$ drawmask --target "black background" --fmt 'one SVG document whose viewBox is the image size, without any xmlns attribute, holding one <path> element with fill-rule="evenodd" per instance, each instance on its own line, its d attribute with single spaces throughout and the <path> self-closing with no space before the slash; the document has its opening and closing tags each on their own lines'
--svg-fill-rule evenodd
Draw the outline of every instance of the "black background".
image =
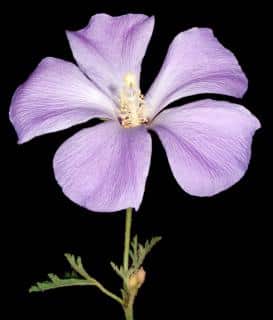
<svg viewBox="0 0 273 320">
<path fill-rule="evenodd" d="M 265 32 L 270 29 L 267 10 L 262 3 L 240 5 L 240 1 L 215 3 L 172 1 L 152 4 L 148 1 L 90 1 L 86 3 L 77 1 L 73 3 L 11 3 L 1 9 L 1 108 L 2 173 L 1 265 L 5 268 L 1 279 L 5 282 L 3 303 L 8 307 L 8 316 L 2 319 L 11 319 L 14 312 L 31 319 L 50 317 L 86 319 L 122 319 L 121 308 L 94 288 L 74 288 L 62 289 L 42 294 L 28 294 L 27 289 L 33 282 L 44 279 L 49 271 L 60 274 L 69 269 L 62 253 L 71 252 L 81 256 L 88 271 L 117 293 L 120 283 L 109 267 L 110 260 L 121 263 L 123 240 L 124 212 L 109 214 L 90 213 L 69 201 L 63 194 L 55 181 L 52 168 L 52 157 L 63 141 L 81 128 L 95 123 L 94 121 L 61 132 L 40 137 L 20 147 L 16 143 L 16 135 L 8 119 L 8 109 L 11 97 L 17 86 L 22 83 L 43 57 L 52 56 L 73 61 L 72 55 L 64 31 L 80 29 L 86 25 L 91 15 L 101 12 L 118 15 L 130 12 L 143 13 L 156 16 L 155 31 L 143 64 L 142 89 L 146 91 L 160 67 L 170 42 L 177 33 L 193 26 L 211 27 L 220 41 L 235 53 L 249 79 L 249 89 L 242 102 L 259 118 L 263 127 L 254 137 L 253 154 L 249 169 L 244 178 L 231 189 L 212 198 L 198 198 L 189 196 L 180 189 L 172 176 L 166 157 L 157 137 L 153 135 L 153 149 L 152 164 L 141 210 L 134 217 L 133 230 L 142 239 L 161 234 L 164 239 L 146 260 L 147 280 L 136 301 L 136 319 L 194 319 L 207 317 L 214 319 L 255 317 L 262 319 L 269 301 L 266 291 L 269 287 L 267 273 L 269 250 L 270 184 L 270 169 L 269 127 L 272 120 L 272 106 L 266 98 L 265 57 L 270 39 Z"/>
</svg>

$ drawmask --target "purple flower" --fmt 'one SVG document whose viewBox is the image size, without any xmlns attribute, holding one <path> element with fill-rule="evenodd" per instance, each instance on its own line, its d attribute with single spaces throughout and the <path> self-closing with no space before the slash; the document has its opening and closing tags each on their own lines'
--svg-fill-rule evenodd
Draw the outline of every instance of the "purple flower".
<svg viewBox="0 0 273 320">
<path fill-rule="evenodd" d="M 181 188 L 193 196 L 211 196 L 228 188 L 241 179 L 247 169 L 250 158 L 252 138 L 254 133 L 260 126 L 259 121 L 242 106 L 232 103 L 207 99 L 159 112 L 172 102 L 183 97 L 205 93 L 214 93 L 238 97 L 242 97 L 247 88 L 247 79 L 233 54 L 219 43 L 209 28 L 193 28 L 177 35 L 171 44 L 161 70 L 144 98 L 140 91 L 139 82 L 142 61 L 154 27 L 154 18 L 139 14 L 130 14 L 114 17 L 104 14 L 99 14 L 92 17 L 87 27 L 77 32 L 67 32 L 67 36 L 76 61 L 79 67 L 69 62 L 54 58 L 45 58 L 25 82 L 16 90 L 11 103 L 10 118 L 18 134 L 20 144 L 37 136 L 67 128 L 94 118 L 102 118 L 108 120 L 98 125 L 82 130 L 63 143 L 56 153 L 54 159 L 54 170 L 56 178 L 66 195 L 73 201 L 86 208 L 96 211 L 115 211 L 133 206 L 137 211 L 142 200 L 149 169 L 152 149 L 151 139 L 148 129 L 156 131 L 165 149 L 174 176 Z"/>
</svg>

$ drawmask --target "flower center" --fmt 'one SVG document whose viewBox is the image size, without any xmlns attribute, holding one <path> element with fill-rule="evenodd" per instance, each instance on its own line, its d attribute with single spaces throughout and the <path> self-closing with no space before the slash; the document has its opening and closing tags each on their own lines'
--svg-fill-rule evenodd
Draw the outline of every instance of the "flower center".
<svg viewBox="0 0 273 320">
<path fill-rule="evenodd" d="M 127 73 L 124 78 L 124 82 L 120 94 L 119 116 L 119 120 L 121 124 L 124 128 L 131 128 L 139 126 L 148 123 L 147 111 L 147 107 L 145 102 L 144 97 L 141 92 L 136 83 L 136 76 L 132 73 Z"/>
</svg>

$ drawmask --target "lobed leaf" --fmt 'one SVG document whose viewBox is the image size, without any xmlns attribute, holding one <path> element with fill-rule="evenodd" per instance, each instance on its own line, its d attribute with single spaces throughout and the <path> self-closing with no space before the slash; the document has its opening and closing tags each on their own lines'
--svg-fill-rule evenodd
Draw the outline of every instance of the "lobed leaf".
<svg viewBox="0 0 273 320">
<path fill-rule="evenodd" d="M 48 274 L 49 281 L 39 282 L 29 288 L 29 293 L 36 292 L 42 292 L 48 290 L 65 287 L 74 286 L 80 286 L 91 285 L 91 283 L 86 280 L 82 279 L 74 278 L 66 278 L 64 279 L 60 278 L 56 275 L 51 273 L 52 274 Z"/>
</svg>

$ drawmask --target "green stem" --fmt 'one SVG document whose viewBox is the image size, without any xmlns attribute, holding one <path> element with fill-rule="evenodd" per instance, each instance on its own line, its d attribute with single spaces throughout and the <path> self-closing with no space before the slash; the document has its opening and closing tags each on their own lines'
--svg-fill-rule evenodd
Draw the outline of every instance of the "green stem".
<svg viewBox="0 0 273 320">
<path fill-rule="evenodd" d="M 128 208 L 127 210 L 126 208 L 126 214 L 125 229 L 124 248 L 123 265 L 125 273 L 127 270 L 128 272 L 129 258 L 130 240 L 131 234 L 132 216 L 132 208 Z"/>
<path fill-rule="evenodd" d="M 132 215 L 132 208 L 128 208 L 127 210 L 126 208 L 125 230 L 124 245 L 123 266 L 125 272 L 129 271 L 128 270 L 129 264 L 129 259 L 130 241 L 131 235 Z M 128 297 L 129 301 L 124 305 L 123 306 L 124 311 L 126 320 L 133 320 L 133 301 L 129 295 Z M 128 279 L 124 281 L 124 290 L 126 291 L 128 290 L 127 286 L 127 283 Z"/>
<path fill-rule="evenodd" d="M 123 303 L 122 299 L 121 299 L 117 296 L 108 290 L 100 283 L 96 281 L 96 283 L 94 285 L 106 295 L 108 296 L 122 305 L 123 305 Z"/>
<path fill-rule="evenodd" d="M 125 316 L 126 320 L 133 320 L 133 308 L 134 307 L 130 306 L 128 308 L 124 310 L 125 314 Z"/>
<path fill-rule="evenodd" d="M 102 292 L 106 295 L 108 296 L 122 305 L 123 305 L 123 300 L 119 297 L 107 289 L 99 282 L 88 274 L 85 270 L 82 265 L 81 259 L 79 257 L 77 261 L 75 260 L 74 256 L 73 256 L 69 254 L 65 254 L 65 256 L 73 269 L 86 280 L 89 284 L 90 285 L 95 286 Z"/>
</svg>

